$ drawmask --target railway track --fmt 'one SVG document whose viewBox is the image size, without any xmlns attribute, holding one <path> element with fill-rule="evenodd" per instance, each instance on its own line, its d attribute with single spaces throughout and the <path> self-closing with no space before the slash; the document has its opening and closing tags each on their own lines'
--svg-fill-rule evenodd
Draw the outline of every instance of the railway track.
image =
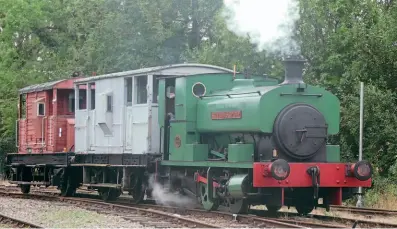
<svg viewBox="0 0 397 229">
<path fill-rule="evenodd" d="M 218 226 L 209 224 L 188 218 L 163 212 L 157 210 L 134 207 L 118 206 L 118 205 L 95 200 L 80 198 L 69 198 L 49 195 L 31 194 L 26 194 L 0 191 L 0 195 L 15 198 L 26 198 L 43 200 L 50 201 L 57 201 L 69 203 L 90 210 L 97 211 L 98 213 L 102 213 L 116 215 L 130 221 L 137 222 L 146 227 L 153 227 L 170 228 L 182 227 L 217 228 L 221 228 Z"/>
<path fill-rule="evenodd" d="M 346 206 L 338 206 L 332 205 L 331 208 L 332 210 L 343 211 L 359 214 L 363 214 L 380 215 L 397 215 L 397 210 L 376 209 L 374 208 L 361 208 Z"/>
<path fill-rule="evenodd" d="M 190 212 L 199 213 L 205 216 L 210 216 L 215 214 L 219 217 L 221 217 L 227 220 L 233 219 L 232 220 L 247 224 L 252 224 L 257 227 L 271 226 L 282 227 L 304 228 L 308 227 L 315 228 L 328 228 L 343 227 L 343 225 L 328 224 L 320 223 L 308 222 L 292 220 L 284 219 L 276 218 L 278 219 L 271 218 L 267 218 L 255 215 L 246 215 L 234 214 L 226 212 L 220 211 L 208 211 L 200 209 L 181 209 L 177 207 L 164 206 L 160 205 L 146 204 L 141 204 L 142 207 L 147 208 L 154 208 L 161 209 L 164 211 L 172 212 L 180 214 L 185 214 Z M 128 205 L 128 204 L 117 200 L 117 204 Z"/>
<path fill-rule="evenodd" d="M 120 216 L 125 219 L 140 223 L 146 226 L 157 227 L 176 227 L 181 226 L 207 228 L 256 227 L 272 227 L 295 228 L 329 228 L 342 227 L 339 225 L 298 221 L 283 219 L 276 219 L 268 218 L 252 215 L 237 215 L 225 212 L 216 211 L 210 212 L 199 209 L 184 209 L 159 205 L 145 204 L 131 206 L 128 202 L 119 201 L 115 202 L 104 202 L 100 200 L 81 198 L 60 197 L 55 195 L 25 194 L 14 192 L 9 192 L 2 190 L 0 195 L 16 198 L 31 198 L 54 201 L 61 201 L 76 205 L 86 209 L 96 211 L 99 213 L 111 214 Z M 156 220 L 152 221 L 154 217 Z"/>
<path fill-rule="evenodd" d="M 124 215 L 131 216 L 130 212 L 143 212 L 148 209 L 148 215 L 155 216 L 157 211 L 167 214 L 160 217 L 173 218 L 178 217 L 177 222 L 182 222 L 186 218 L 194 221 L 185 220 L 186 224 L 191 228 L 193 224 L 202 227 L 209 227 L 216 228 L 218 224 L 221 227 L 275 227 L 304 228 L 302 227 L 319 228 L 350 227 L 357 222 L 360 227 L 368 226 L 375 227 L 396 228 L 397 224 L 384 222 L 378 222 L 374 220 L 353 218 L 338 216 L 311 214 L 307 217 L 295 217 L 298 213 L 288 212 L 280 212 L 275 216 L 269 216 L 266 211 L 256 210 L 251 210 L 250 215 L 234 215 L 228 212 L 216 211 L 209 212 L 201 209 L 183 209 L 176 207 L 172 207 L 153 204 L 147 204 L 133 205 L 128 203 L 128 199 L 121 198 L 120 200 L 113 202 L 105 202 L 98 200 L 96 195 L 83 194 L 83 196 L 88 196 L 89 199 L 85 198 L 69 198 L 59 197 L 58 193 L 45 191 L 43 192 L 32 189 L 32 194 L 24 195 L 20 193 L 18 188 L 13 187 L 9 191 L 13 190 L 18 197 L 28 198 L 26 196 L 37 195 L 33 193 L 39 193 L 38 198 L 44 198 L 43 196 L 51 198 L 57 198 L 62 201 L 67 201 L 73 204 L 84 206 L 95 206 L 90 210 L 100 209 L 106 213 L 106 207 L 115 209 L 119 212 L 123 212 Z M 372 214 L 371 211 L 375 212 L 379 215 L 394 215 L 396 211 L 391 211 L 380 209 L 358 208 L 354 208 L 342 206 L 331 206 L 335 210 L 348 211 L 359 214 Z M 200 222 L 193 222 L 199 218 L 204 218 L 208 221 L 207 225 L 200 225 Z M 8 188 L 0 187 L 1 192 L 9 192 Z M 311 218 L 322 222 L 310 222 Z"/>
<path fill-rule="evenodd" d="M 372 220 L 364 219 L 359 219 L 352 217 L 331 216 L 312 214 L 311 215 L 313 218 L 325 221 L 331 221 L 341 223 L 347 225 L 349 225 L 358 224 L 360 228 L 368 227 L 371 228 L 397 228 L 397 224 L 395 223 L 384 222 Z"/>
<path fill-rule="evenodd" d="M 6 215 L 0 214 L 0 225 L 4 225 L 9 227 L 24 228 L 43 228 L 43 227 L 21 220 L 11 217 Z"/>
<path fill-rule="evenodd" d="M 298 214 L 294 212 L 278 212 L 277 217 L 287 217 L 294 220 L 299 222 L 306 219 L 314 219 L 319 220 L 323 222 L 331 222 L 332 224 L 337 223 L 343 225 L 345 225 L 345 227 L 350 227 L 355 224 L 356 224 L 361 228 L 365 227 L 376 228 L 397 228 L 397 224 L 396 223 L 384 222 L 375 220 L 367 219 L 362 219 L 355 217 L 338 216 L 328 215 L 314 214 L 310 214 L 306 217 L 298 216 Z M 262 211 L 254 210 L 254 214 L 257 215 L 267 216 L 268 213 L 266 211 Z"/>
</svg>

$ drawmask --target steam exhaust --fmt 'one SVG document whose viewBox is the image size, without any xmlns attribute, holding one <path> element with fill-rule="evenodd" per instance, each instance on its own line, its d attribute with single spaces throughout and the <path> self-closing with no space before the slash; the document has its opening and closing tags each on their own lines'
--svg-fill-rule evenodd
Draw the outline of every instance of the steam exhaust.
<svg viewBox="0 0 397 229">
<path fill-rule="evenodd" d="M 178 207 L 189 208 L 195 207 L 197 203 L 198 202 L 193 199 L 183 195 L 178 192 L 170 192 L 168 187 L 165 187 L 159 183 L 155 182 L 154 177 L 155 176 L 151 176 L 149 179 L 149 186 L 152 190 L 152 198 L 154 199 L 156 203 L 161 205 Z"/>
</svg>

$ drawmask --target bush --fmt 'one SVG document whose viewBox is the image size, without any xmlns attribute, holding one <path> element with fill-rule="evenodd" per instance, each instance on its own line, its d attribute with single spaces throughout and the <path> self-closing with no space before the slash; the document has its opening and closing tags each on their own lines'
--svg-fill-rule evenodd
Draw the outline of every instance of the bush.
<svg viewBox="0 0 397 229">
<path fill-rule="evenodd" d="M 5 166 L 4 168 L 5 161 L 5 158 L 6 154 L 11 153 L 16 153 L 15 140 L 14 138 L 8 138 L 6 139 L 0 139 L 0 175 L 4 173 Z"/>
<path fill-rule="evenodd" d="M 365 207 L 377 208 L 392 209 L 397 209 L 397 185 L 389 179 L 387 178 L 378 178 L 374 180 L 374 187 L 366 192 L 364 196 L 364 201 Z"/>
<path fill-rule="evenodd" d="M 397 210 L 397 188 L 396 177 L 392 177 L 388 178 L 382 177 L 376 174 L 373 179 L 372 187 L 364 190 L 364 207 L 369 208 L 379 208 L 386 209 Z M 349 206 L 355 206 L 357 202 L 357 197 L 347 200 L 345 204 Z"/>
</svg>

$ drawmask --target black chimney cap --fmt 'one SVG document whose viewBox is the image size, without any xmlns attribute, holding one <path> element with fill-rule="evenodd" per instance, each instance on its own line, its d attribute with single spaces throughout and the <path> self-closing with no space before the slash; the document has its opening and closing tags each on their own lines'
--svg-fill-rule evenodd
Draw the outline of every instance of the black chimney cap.
<svg viewBox="0 0 397 229">
<path fill-rule="evenodd" d="M 283 83 L 281 84 L 295 84 L 304 83 L 302 75 L 303 75 L 303 71 L 304 65 L 306 61 L 302 56 L 298 55 L 293 55 L 283 58 L 283 60 L 285 67 L 285 78 Z"/>
</svg>

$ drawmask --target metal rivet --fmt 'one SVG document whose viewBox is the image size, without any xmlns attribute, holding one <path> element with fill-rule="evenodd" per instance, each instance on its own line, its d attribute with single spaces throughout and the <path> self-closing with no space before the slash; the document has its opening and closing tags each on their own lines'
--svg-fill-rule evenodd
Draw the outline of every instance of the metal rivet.
<svg viewBox="0 0 397 229">
<path fill-rule="evenodd" d="M 339 166 L 337 166 L 336 169 L 339 170 Z"/>
<path fill-rule="evenodd" d="M 345 181 L 344 179 L 344 183 L 347 183 L 346 179 Z"/>
<path fill-rule="evenodd" d="M 341 182 L 339 180 L 335 180 L 337 181 L 335 182 L 339 184 Z"/>
</svg>

